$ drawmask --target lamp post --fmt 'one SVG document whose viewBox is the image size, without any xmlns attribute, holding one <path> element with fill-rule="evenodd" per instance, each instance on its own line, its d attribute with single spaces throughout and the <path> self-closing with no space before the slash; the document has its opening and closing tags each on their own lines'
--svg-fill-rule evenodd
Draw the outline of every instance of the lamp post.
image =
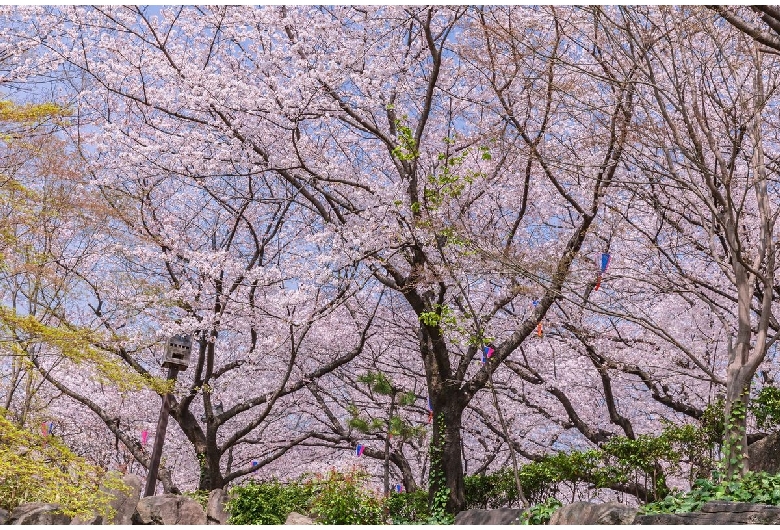
<svg viewBox="0 0 780 530">
<path fill-rule="evenodd" d="M 157 426 L 154 444 L 150 460 L 148 475 L 144 495 L 146 497 L 154 495 L 163 445 L 167 427 L 172 397 L 172 391 L 164 395 Z M 192 340 L 190 335 L 177 335 L 172 337 L 167 341 L 164 360 L 162 366 L 168 368 L 167 380 L 175 382 L 180 370 L 186 370 L 188 366 L 192 347 Z"/>
</svg>

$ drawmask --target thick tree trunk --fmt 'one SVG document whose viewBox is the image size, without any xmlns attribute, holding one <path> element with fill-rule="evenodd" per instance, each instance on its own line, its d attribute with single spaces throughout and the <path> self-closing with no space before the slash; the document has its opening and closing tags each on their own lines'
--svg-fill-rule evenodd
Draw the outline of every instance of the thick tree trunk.
<svg viewBox="0 0 780 530">
<path fill-rule="evenodd" d="M 220 465 L 221 455 L 217 442 L 217 426 L 212 423 L 203 426 L 198 422 L 198 418 L 186 407 L 183 411 L 181 402 L 177 407 L 171 410 L 171 414 L 192 445 L 195 451 L 200 471 L 198 485 L 198 490 L 209 491 L 224 487 L 225 481 Z M 213 422 L 213 417 L 209 417 L 209 422 Z"/>
<path fill-rule="evenodd" d="M 200 453 L 197 456 L 200 466 L 200 474 L 198 486 L 198 489 L 204 491 L 209 491 L 224 487 L 225 483 L 223 475 L 220 470 L 219 465 L 215 465 L 212 458 L 209 458 L 208 454 Z"/>
<path fill-rule="evenodd" d="M 206 454 L 200 453 L 198 457 L 200 465 L 200 475 L 198 487 L 199 490 L 208 491 L 221 488 L 224 486 L 224 479 L 218 465 L 215 466 L 210 458 Z"/>
<path fill-rule="evenodd" d="M 208 491 L 224 487 L 224 478 L 220 468 L 220 455 L 216 443 L 207 443 L 207 447 L 206 452 L 198 455 L 201 471 L 198 489 Z"/>
<path fill-rule="evenodd" d="M 725 426 L 723 456 L 727 478 L 733 478 L 742 476 L 749 471 L 747 429 L 747 410 L 749 395 L 750 378 L 745 380 L 745 371 L 731 365 L 728 369 L 727 387 L 725 409 Z"/>
<path fill-rule="evenodd" d="M 447 490 L 446 497 L 446 509 L 449 513 L 456 514 L 465 508 L 465 498 L 464 475 L 461 446 L 462 446 L 461 430 L 462 416 L 464 408 L 456 392 L 448 392 L 444 391 L 432 399 L 433 416 L 433 436 L 430 450 L 431 454 L 429 478 L 429 501 L 433 507 L 445 498 L 443 490 Z"/>
</svg>

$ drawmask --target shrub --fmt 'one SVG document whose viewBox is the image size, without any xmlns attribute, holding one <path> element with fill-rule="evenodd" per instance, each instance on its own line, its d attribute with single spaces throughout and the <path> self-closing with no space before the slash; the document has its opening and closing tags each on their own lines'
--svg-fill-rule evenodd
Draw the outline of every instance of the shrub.
<svg viewBox="0 0 780 530">
<path fill-rule="evenodd" d="M 492 474 L 468 476 L 464 477 L 464 485 L 467 509 L 491 509 L 515 505 L 518 501 L 517 490 L 514 479 L 512 468 L 504 468 Z M 526 485 L 521 476 L 521 482 L 525 490 Z"/>
<path fill-rule="evenodd" d="M 90 517 L 94 512 L 109 520 L 115 515 L 109 504 L 113 496 L 105 490 L 112 489 L 122 491 L 128 490 L 117 473 L 108 473 L 75 454 L 56 436 L 35 433 L 18 426 L 7 419 L 5 410 L 0 407 L 0 507 L 9 511 L 24 503 L 33 502 L 58 503 L 65 515 Z"/>
<path fill-rule="evenodd" d="M 409 524 L 425 522 L 429 519 L 430 513 L 428 503 L 428 491 L 420 490 L 412 492 L 392 493 L 386 502 L 389 515 L 394 524 Z"/>
<path fill-rule="evenodd" d="M 677 492 L 668 496 L 660 501 L 648 504 L 641 508 L 640 513 L 646 514 L 665 513 L 683 513 L 697 511 L 707 502 L 717 500 L 766 504 L 775 505 L 780 505 L 780 476 L 768 474 L 764 472 L 748 472 L 744 477 L 725 481 L 719 481 L 719 475 L 715 475 L 714 479 L 700 479 L 696 480 L 690 492 Z"/>
<path fill-rule="evenodd" d="M 283 524 L 289 514 L 294 511 L 315 516 L 319 524 L 383 524 L 384 505 L 381 499 L 365 489 L 368 475 L 359 469 L 344 474 L 334 470 L 322 475 L 285 485 L 277 480 L 259 483 L 252 481 L 245 485 L 232 487 L 226 509 L 231 514 L 228 524 Z"/>
<path fill-rule="evenodd" d="M 690 463 L 689 480 L 711 470 L 713 462 L 709 455 L 712 439 L 715 435 L 711 429 L 686 425 L 681 426 L 668 426 L 659 436 L 641 435 L 635 439 L 619 436 L 614 437 L 597 449 L 583 451 L 561 452 L 545 456 L 536 461 L 521 466 L 518 472 L 524 495 L 530 503 L 539 505 L 558 494 L 561 484 L 571 487 L 572 497 L 583 486 L 588 489 L 610 488 L 617 484 L 645 483 L 652 498 L 659 499 L 668 493 L 666 482 L 667 475 L 682 473 L 680 462 Z M 486 509 L 507 506 L 517 506 L 519 502 L 512 468 L 504 468 L 491 474 L 465 477 L 466 507 Z"/>
<path fill-rule="evenodd" d="M 557 510 L 561 508 L 562 504 L 558 499 L 551 497 L 544 502 L 533 506 L 521 514 L 521 523 L 524 525 L 539 525 L 548 524 L 552 516 Z"/>
<path fill-rule="evenodd" d="M 228 523 L 232 525 L 245 524 L 283 524 L 291 511 L 306 513 L 311 497 L 311 490 L 306 486 L 297 483 L 287 484 L 275 480 L 270 482 L 259 483 L 252 481 L 247 484 L 231 488 L 230 495 L 226 508 L 230 515 Z"/>
<path fill-rule="evenodd" d="M 208 509 L 207 508 L 208 500 L 210 492 L 205 490 L 197 490 L 184 492 L 181 494 L 194 500 L 199 503 L 204 510 Z"/>
<path fill-rule="evenodd" d="M 780 423 L 780 389 L 773 387 L 764 387 L 752 401 L 750 407 L 756 419 L 756 422 L 759 429 L 765 429 L 776 428 Z"/>
<path fill-rule="evenodd" d="M 348 473 L 343 473 L 333 470 L 323 476 L 315 478 L 307 483 L 312 492 L 312 497 L 309 506 L 310 511 L 317 519 L 319 524 L 350 524 L 367 525 L 384 523 L 384 507 L 381 499 L 364 488 L 367 481 L 368 476 L 364 471 L 355 469 Z"/>
</svg>

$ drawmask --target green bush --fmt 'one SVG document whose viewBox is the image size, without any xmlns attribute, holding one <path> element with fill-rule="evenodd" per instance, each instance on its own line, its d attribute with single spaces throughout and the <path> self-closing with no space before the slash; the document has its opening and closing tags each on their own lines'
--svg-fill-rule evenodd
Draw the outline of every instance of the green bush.
<svg viewBox="0 0 780 530">
<path fill-rule="evenodd" d="M 464 485 L 466 501 L 466 509 L 491 509 L 516 505 L 518 501 L 517 491 L 512 468 L 504 468 L 492 474 L 465 476 Z M 526 483 L 521 476 L 521 482 L 525 490 Z"/>
<path fill-rule="evenodd" d="M 260 483 L 252 481 L 245 485 L 232 487 L 226 509 L 230 514 L 229 524 L 283 524 L 291 511 L 312 515 L 316 519 L 318 524 L 383 524 L 385 506 L 382 498 L 366 489 L 368 476 L 363 470 L 353 470 L 344 474 L 334 470 L 325 474 L 306 478 L 294 483 L 284 484 L 277 480 Z M 403 501 L 396 501 L 395 505 L 399 518 L 409 514 L 415 517 L 420 510 L 419 504 L 403 508 Z"/>
<path fill-rule="evenodd" d="M 386 502 L 389 515 L 394 524 L 406 524 L 421 523 L 427 521 L 430 516 L 427 491 L 421 490 L 413 492 L 392 493 Z"/>
<path fill-rule="evenodd" d="M 246 524 L 283 524 L 291 511 L 306 513 L 312 494 L 311 490 L 308 486 L 295 483 L 287 485 L 275 480 L 269 482 L 259 483 L 252 481 L 247 484 L 231 488 L 230 495 L 226 508 L 230 515 L 228 523 L 233 525 Z"/>
<path fill-rule="evenodd" d="M 561 508 L 562 504 L 558 499 L 551 497 L 544 502 L 533 506 L 521 514 L 521 521 L 523 525 L 541 525 L 548 524 L 552 516 L 557 510 Z"/>
<path fill-rule="evenodd" d="M 752 401 L 750 407 L 756 419 L 756 422 L 759 429 L 767 429 L 776 428 L 780 423 L 780 389 L 773 387 L 764 387 Z"/>
<path fill-rule="evenodd" d="M 21 504 L 32 502 L 58 503 L 64 515 L 90 517 L 94 514 L 100 514 L 107 520 L 111 520 L 116 512 L 110 505 L 113 496 L 110 490 L 129 491 L 129 487 L 123 483 L 118 473 L 106 471 L 76 454 L 57 435 L 44 435 L 38 430 L 30 430 L 10 420 L 5 409 L 0 408 L 0 509 L 11 511 Z"/>
<path fill-rule="evenodd" d="M 707 474 L 714 464 L 711 457 L 712 440 L 715 435 L 711 429 L 686 425 L 682 426 L 668 426 L 659 436 L 641 435 L 633 439 L 615 436 L 599 448 L 584 451 L 562 452 L 545 456 L 539 460 L 521 466 L 518 472 L 524 495 L 532 505 L 540 505 L 557 495 L 561 484 L 576 492 L 580 488 L 593 489 L 610 488 L 617 484 L 644 483 L 648 489 L 652 499 L 659 499 L 670 492 L 665 482 L 668 475 L 680 475 L 683 471 L 680 462 L 688 462 L 691 467 L 687 471 L 690 479 Z M 467 509 L 485 509 L 520 505 L 513 471 L 508 467 L 491 474 L 464 477 Z"/>
<path fill-rule="evenodd" d="M 715 475 L 714 479 L 700 479 L 696 480 L 691 491 L 673 493 L 660 501 L 648 504 L 641 508 L 640 513 L 648 514 L 665 513 L 683 513 L 697 511 L 707 502 L 716 500 L 742 502 L 776 505 L 780 505 L 780 475 L 771 475 L 764 472 L 748 472 L 744 477 L 728 481 L 719 481 L 719 475 Z"/>
<path fill-rule="evenodd" d="M 309 511 L 316 517 L 318 524 L 350 524 L 367 525 L 384 523 L 384 507 L 381 499 L 364 488 L 367 481 L 368 476 L 363 470 L 355 470 L 345 474 L 334 470 L 321 477 L 316 478 L 307 483 L 313 494 L 309 506 Z"/>
<path fill-rule="evenodd" d="M 183 492 L 184 496 L 191 498 L 200 504 L 205 511 L 207 508 L 208 500 L 210 492 L 205 490 L 193 490 L 195 491 Z"/>
</svg>

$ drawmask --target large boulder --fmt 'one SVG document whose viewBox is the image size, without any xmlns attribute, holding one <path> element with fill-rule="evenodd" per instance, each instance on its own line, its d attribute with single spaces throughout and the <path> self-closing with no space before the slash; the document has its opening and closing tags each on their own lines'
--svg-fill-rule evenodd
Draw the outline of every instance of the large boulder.
<svg viewBox="0 0 780 530">
<path fill-rule="evenodd" d="M 602 524 L 607 525 L 619 525 L 632 524 L 638 510 L 617 502 L 610 502 L 599 504 L 584 502 L 575 502 L 564 506 L 553 514 L 550 521 L 549 525 L 598 525 Z"/>
<path fill-rule="evenodd" d="M 748 446 L 749 464 L 750 471 L 764 471 L 771 474 L 776 474 L 780 473 L 780 432 L 770 435 Z"/>
<path fill-rule="evenodd" d="M 520 517 L 523 512 L 523 509 L 502 508 L 489 510 L 475 509 L 462 511 L 457 514 L 455 518 L 454 524 L 459 525 L 515 525 L 520 524 Z"/>
<path fill-rule="evenodd" d="M 227 494 L 222 488 L 210 491 L 206 511 L 208 524 L 213 524 L 226 525 L 230 514 L 225 510 L 225 505 L 227 501 Z"/>
<path fill-rule="evenodd" d="M 163 495 L 143 498 L 138 503 L 132 518 L 132 524 L 139 524 L 148 525 L 152 524 L 173 525 L 177 524 L 184 525 L 207 525 L 206 514 L 198 502 L 188 497 L 171 494 Z"/>
<path fill-rule="evenodd" d="M 672 514 L 638 515 L 633 524 L 654 525 L 682 524 L 687 525 L 723 525 L 746 524 L 780 524 L 780 507 L 757 504 L 720 501 L 713 501 L 705 504 L 699 512 Z"/>
<path fill-rule="evenodd" d="M 115 510 L 115 514 L 111 524 L 127 525 L 132 524 L 132 518 L 138 504 L 143 483 L 142 479 L 135 475 L 129 474 L 124 476 L 122 480 L 127 489 L 125 490 L 108 490 L 114 497 L 109 505 Z"/>
<path fill-rule="evenodd" d="M 60 505 L 38 502 L 34 502 L 21 505 L 14 509 L 10 514 L 5 524 L 14 525 L 68 525 L 71 521 L 71 517 L 61 513 Z"/>
<path fill-rule="evenodd" d="M 5 524 L 9 517 L 9 513 L 7 510 L 1 509 L 0 510 L 0 525 L 1 525 Z"/>
<path fill-rule="evenodd" d="M 315 524 L 313 519 L 311 518 L 296 512 L 292 512 L 286 517 L 285 525 L 311 525 Z"/>
</svg>

